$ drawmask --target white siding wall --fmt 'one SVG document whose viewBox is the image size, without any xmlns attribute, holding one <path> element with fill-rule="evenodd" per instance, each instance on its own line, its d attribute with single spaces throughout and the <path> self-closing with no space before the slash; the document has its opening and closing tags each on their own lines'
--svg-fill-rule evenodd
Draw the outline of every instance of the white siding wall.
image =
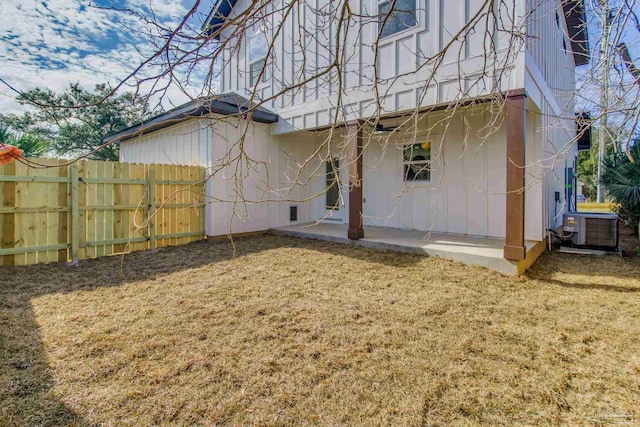
<svg viewBox="0 0 640 427">
<path fill-rule="evenodd" d="M 215 118 L 195 119 L 131 139 L 121 143 L 120 160 L 125 162 L 199 165 L 207 168 L 209 178 L 206 184 L 207 207 L 206 233 L 210 236 L 226 235 L 231 229 L 233 233 L 260 231 L 289 224 L 289 205 L 297 205 L 299 210 L 299 223 L 320 219 L 325 200 L 321 197 L 311 197 L 322 193 L 324 182 L 324 169 L 320 168 L 319 157 L 314 158 L 313 153 L 320 144 L 321 137 L 308 133 L 298 133 L 279 138 L 270 136 L 269 125 L 248 122 L 238 119 L 234 121 L 227 119 L 220 121 Z M 246 129 L 243 151 L 254 161 L 249 165 L 245 158 L 237 159 L 238 143 Z M 306 167 L 297 182 L 294 178 L 304 163 Z"/>
<path fill-rule="evenodd" d="M 120 144 L 120 160 L 125 162 L 142 163 L 175 164 L 197 166 L 208 166 L 208 160 L 210 156 L 210 140 L 209 118 L 194 119 L 125 141 Z"/>
<path fill-rule="evenodd" d="M 433 161 L 431 183 L 404 184 L 402 180 L 402 149 L 394 145 L 384 144 L 371 144 L 365 152 L 364 162 L 365 174 L 364 188 L 366 224 L 503 238 L 505 234 L 506 190 L 506 129 L 504 124 L 486 139 L 478 132 L 489 119 L 489 112 L 482 107 L 456 114 L 451 120 L 448 129 L 435 129 L 428 138 L 425 133 L 418 136 L 417 140 L 431 140 Z M 542 185 L 536 160 L 540 159 L 541 149 L 539 141 L 528 141 L 526 154 L 528 166 L 526 170 L 526 181 L 528 188 L 526 195 L 526 239 L 539 240 L 543 239 L 542 216 Z M 440 118 L 436 115 L 430 115 L 421 125 L 423 130 L 429 128 Z M 528 128 L 528 138 L 533 139 L 534 127 L 532 123 Z"/>
<path fill-rule="evenodd" d="M 322 217 L 325 204 L 324 197 L 320 196 L 325 186 L 324 165 L 321 161 L 321 157 L 313 155 L 322 142 L 321 135 L 299 132 L 277 138 L 276 148 L 277 153 L 272 164 L 272 186 L 277 192 L 276 197 L 281 202 L 272 204 L 271 227 L 277 227 L 292 224 L 289 220 L 289 206 L 298 206 L 298 223 L 305 223 L 318 220 Z"/>
<path fill-rule="evenodd" d="M 428 135 L 426 131 L 443 118 L 435 113 L 421 118 L 415 135 L 393 138 L 383 143 L 379 140 L 369 140 L 364 151 L 364 224 L 504 238 L 505 226 L 506 133 L 503 125 L 485 140 L 477 131 L 489 120 L 489 112 L 481 106 L 458 113 L 450 120 L 447 128 L 437 127 Z M 264 163 L 247 169 L 246 164 L 231 160 L 238 151 L 237 144 L 246 122 L 230 123 L 195 119 L 173 129 L 163 130 L 122 143 L 121 157 L 122 161 L 201 164 L 216 172 L 207 182 L 207 236 L 226 235 L 231 227 L 232 233 L 242 233 L 289 225 L 289 206 L 298 206 L 298 224 L 320 220 L 325 214 L 325 166 L 323 162 L 329 149 L 341 159 L 340 179 L 344 182 L 342 220 L 347 221 L 348 203 L 348 164 L 344 158 L 343 131 L 338 131 L 334 136 L 331 149 L 325 146 L 320 150 L 328 134 L 303 131 L 277 136 L 270 135 L 268 126 L 250 123 L 244 149 L 251 158 Z M 527 137 L 527 190 L 526 239 L 540 240 L 543 235 L 541 172 L 539 163 L 542 140 L 537 122 L 537 114 L 528 118 Z M 402 145 L 414 141 L 432 140 L 433 169 L 431 183 L 403 184 Z M 234 203 L 240 190 L 245 203 Z"/>
<path fill-rule="evenodd" d="M 537 84 L 545 84 L 548 88 L 548 102 L 557 104 L 556 109 L 564 113 L 573 113 L 575 101 L 574 97 L 575 81 L 575 65 L 563 10 L 560 0 L 527 0 L 530 15 L 527 22 L 527 34 L 528 32 L 526 61 L 527 72 L 535 79 L 541 81 Z"/>
<path fill-rule="evenodd" d="M 543 240 L 545 236 L 546 223 L 544 207 L 545 205 L 545 188 L 543 138 L 542 120 L 539 114 L 533 110 L 535 106 L 531 106 L 526 114 L 526 141 L 525 160 L 526 164 L 525 171 L 525 239 L 539 241 Z"/>
<path fill-rule="evenodd" d="M 239 162 L 233 159 L 233 155 L 238 153 L 237 143 L 248 122 L 238 119 L 234 124 L 228 119 L 220 121 L 213 117 L 190 120 L 123 142 L 120 149 L 120 160 L 128 162 L 199 165 L 207 168 L 208 174 L 215 172 L 208 180 L 206 184 L 207 205 L 206 210 L 207 219 L 206 228 L 207 235 L 211 236 L 228 234 L 230 223 L 234 233 L 264 230 L 269 227 L 269 209 L 267 204 L 261 202 L 266 199 L 266 175 L 264 166 L 256 166 L 250 169 L 246 169 L 246 162 Z M 249 123 L 244 148 L 249 156 L 255 159 L 268 162 L 272 143 L 268 125 L 253 123 Z M 234 203 L 239 192 L 248 203 Z M 236 166 L 239 173 L 235 174 Z"/>
<path fill-rule="evenodd" d="M 431 72 L 424 67 L 420 69 L 427 59 L 449 43 L 452 37 L 479 9 L 484 2 L 480 0 L 419 0 L 418 27 L 381 40 L 379 47 L 378 73 L 381 79 L 380 90 L 384 93 L 382 114 L 449 101 L 459 97 L 461 90 L 469 90 L 470 95 L 475 96 L 485 93 L 494 85 L 491 80 L 470 88 L 484 62 L 484 32 L 480 27 L 471 33 L 466 44 L 453 43 L 431 86 L 424 92 L 425 81 Z M 342 2 L 326 0 L 307 0 L 294 8 L 275 43 L 275 50 L 270 69 L 273 76 L 268 82 L 259 86 L 258 98 L 267 99 L 284 87 L 301 81 L 305 72 L 309 75 L 326 66 L 335 50 L 335 25 L 329 26 L 322 15 L 312 10 L 333 11 Z M 339 113 L 340 118 L 346 120 L 370 116 L 376 113 L 376 103 L 373 98 L 371 80 L 374 75 L 374 53 L 371 47 L 377 35 L 378 23 L 369 18 L 366 23 L 357 23 L 350 28 L 346 54 L 349 59 L 345 65 L 342 99 L 343 108 Z M 283 117 L 275 131 L 277 133 L 325 126 L 335 114 L 337 79 L 334 72 L 330 78 L 312 82 L 293 94 L 279 97 L 268 105 Z M 249 37 L 245 37 L 237 50 L 228 49 L 223 56 L 220 86 L 222 92 L 234 91 L 246 95 L 249 84 L 247 51 L 246 44 Z M 524 85 L 524 57 L 520 55 L 510 63 L 511 68 L 500 83 L 501 89 L 520 88 Z M 377 0 L 350 1 L 355 13 L 377 14 Z M 231 15 L 238 13 L 248 8 L 250 0 L 239 0 Z M 500 36 L 495 40 L 499 49 L 505 51 L 509 46 L 508 37 Z M 271 14 L 269 28 L 283 19 L 281 11 Z M 300 43 L 300 27 L 317 35 L 316 39 L 308 36 Z M 280 8 L 288 1 L 272 1 L 274 7 Z M 505 59 L 499 58 L 498 63 L 503 64 Z"/>
<path fill-rule="evenodd" d="M 506 130 L 503 122 L 487 139 L 477 131 L 489 121 L 489 113 L 483 106 L 455 114 L 447 128 L 433 126 L 444 117 L 434 113 L 420 119 L 417 133 L 395 137 L 384 136 L 366 141 L 363 160 L 364 224 L 503 238 L 505 233 L 506 191 Z M 312 176 L 306 185 L 297 186 L 289 192 L 281 192 L 282 200 L 292 199 L 272 206 L 274 210 L 272 227 L 290 224 L 288 220 L 288 208 L 291 203 L 299 205 L 299 223 L 319 220 L 325 213 L 324 195 L 320 195 L 325 186 L 324 167 L 317 158 L 309 160 L 314 152 L 326 138 L 326 134 L 313 134 L 306 131 L 276 137 L 279 154 L 277 167 L 281 188 L 287 186 L 301 164 L 307 163 L 305 177 Z M 526 177 L 526 239 L 540 241 L 544 236 L 542 168 L 540 162 L 542 155 L 542 140 L 540 130 L 536 123 L 537 115 L 529 115 L 527 124 Z M 432 141 L 432 157 L 433 161 L 431 182 L 407 184 L 403 182 L 402 145 L 415 141 Z M 348 179 L 347 165 L 344 157 L 341 161 L 341 178 L 345 183 Z M 343 188 L 345 223 L 348 209 L 348 188 Z M 342 132 L 334 136 L 335 141 L 342 141 Z M 341 150 L 334 144 L 334 153 Z M 322 156 L 326 156 L 326 148 L 321 151 Z M 306 202 L 299 202 L 306 198 L 313 198 Z"/>
<path fill-rule="evenodd" d="M 248 167 L 246 162 L 234 160 L 238 142 L 247 125 L 243 120 L 219 122 L 214 117 L 192 120 L 121 143 L 121 161 L 201 165 L 216 172 L 207 183 L 207 235 L 225 235 L 231 229 L 235 233 L 264 230 L 289 224 L 289 206 L 298 205 L 298 223 L 319 220 L 325 213 L 323 156 L 313 155 L 326 138 L 325 134 L 302 131 L 272 136 L 274 129 L 264 124 L 249 123 L 244 151 L 253 159 L 264 163 Z M 489 112 L 479 107 L 458 113 L 450 121 L 447 130 L 441 127 L 427 136 L 424 130 L 431 127 L 439 117 L 435 114 L 422 118 L 417 138 L 429 138 L 432 142 L 433 169 L 431 182 L 406 186 L 402 181 L 402 137 L 388 145 L 371 140 L 364 152 L 364 198 L 365 224 L 504 238 L 505 228 L 506 131 L 503 124 L 486 140 L 478 133 L 489 120 Z M 564 168 L 573 165 L 575 146 L 569 143 L 574 135 L 573 100 L 567 96 L 574 88 L 573 57 L 562 50 L 562 30 L 556 27 L 555 10 L 560 2 L 554 0 L 528 1 L 529 9 L 537 6 L 527 27 L 530 35 L 526 54 L 517 60 L 509 81 L 503 81 L 503 89 L 525 87 L 528 95 L 526 158 L 526 239 L 542 240 L 546 228 L 559 224 L 564 206 Z M 423 78 L 417 70 L 424 58 L 438 51 L 478 8 L 481 0 L 432 0 L 418 3 L 423 5 L 418 28 L 383 41 L 380 47 L 379 74 L 384 78 L 403 77 L 390 84 L 384 103 L 385 113 L 452 100 L 469 83 L 458 79 L 459 67 L 472 76 L 477 69 L 482 49 L 482 32 L 478 29 L 462 49 L 462 58 L 450 54 L 441 70 L 437 82 L 423 95 Z M 274 77 L 261 87 L 259 96 L 265 98 L 300 78 L 301 72 L 311 72 L 326 64 L 334 42 L 332 30 L 328 28 L 315 39 L 305 40 L 306 70 L 297 69 L 303 54 L 297 46 L 300 40 L 296 30 L 302 22 L 308 31 L 325 26 L 320 17 L 303 6 L 276 42 Z M 312 82 L 296 94 L 276 99 L 271 106 L 284 118 L 274 133 L 324 126 L 335 112 L 336 86 L 328 83 Z M 365 40 L 364 44 L 353 42 L 346 67 L 343 120 L 375 114 L 375 105 L 365 75 L 373 75 L 373 53 L 366 47 L 376 30 L 376 24 L 368 24 L 351 32 Z M 224 52 L 221 92 L 236 91 L 243 94 L 247 85 L 245 46 L 241 45 L 237 55 Z M 353 3 L 356 10 L 373 9 L 375 0 L 361 0 Z M 329 0 L 307 0 L 308 6 L 331 8 Z M 347 185 L 343 189 L 345 221 L 348 208 Z M 346 161 L 342 159 L 341 179 L 347 183 Z M 554 191 L 559 191 L 563 200 L 556 207 Z M 248 0 L 239 0 L 236 10 L 245 9 Z M 296 183 L 291 183 L 304 163 L 305 168 Z M 339 131 L 334 138 L 338 142 L 342 137 Z M 481 86 L 474 95 L 484 93 Z"/>
<path fill-rule="evenodd" d="M 577 153 L 577 148 L 575 140 L 575 122 L 571 120 L 564 120 L 554 117 L 554 111 L 548 102 L 544 102 L 536 121 L 542 141 L 543 149 L 543 155 L 542 170 L 544 174 L 545 188 L 544 200 L 545 228 L 554 228 L 562 224 L 562 213 L 568 210 L 568 202 L 565 198 L 565 186 L 566 182 L 565 171 L 566 167 L 574 167 L 574 163 Z M 557 190 L 560 194 L 560 202 L 556 204 L 554 194 Z"/>
<path fill-rule="evenodd" d="M 212 146 L 212 154 L 206 193 L 208 197 L 209 209 L 207 220 L 208 225 L 207 234 L 211 236 L 224 235 L 230 232 L 241 233 L 265 230 L 269 228 L 269 214 L 266 202 L 269 198 L 267 182 L 267 165 L 255 163 L 269 161 L 269 150 L 272 143 L 267 124 L 248 123 L 244 120 L 226 118 L 222 121 L 212 121 L 211 128 L 213 137 Z M 246 135 L 242 143 L 246 156 L 240 155 L 240 142 L 245 131 Z M 247 160 L 248 156 L 253 162 Z"/>
<path fill-rule="evenodd" d="M 565 197 L 565 167 L 573 167 L 577 151 L 575 139 L 575 65 L 573 54 L 564 48 L 571 48 L 560 0 L 528 0 L 527 4 L 530 12 L 527 28 L 529 35 L 525 60 L 525 85 L 529 98 L 527 119 L 529 124 L 533 123 L 534 130 L 528 127 L 528 131 L 533 133 L 542 150 L 542 157 L 537 168 L 543 182 L 542 194 L 543 230 L 560 225 L 562 220 L 562 214 L 568 207 Z M 557 190 L 560 194 L 561 202 L 556 204 L 554 194 Z M 533 208 L 538 209 L 538 205 L 528 204 L 527 210 Z M 559 26 L 556 20 L 556 12 L 559 18 Z"/>
</svg>

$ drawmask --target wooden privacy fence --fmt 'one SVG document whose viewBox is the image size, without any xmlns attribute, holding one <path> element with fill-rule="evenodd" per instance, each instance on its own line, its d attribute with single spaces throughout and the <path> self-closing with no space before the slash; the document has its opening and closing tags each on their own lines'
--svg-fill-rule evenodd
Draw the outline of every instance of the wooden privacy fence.
<svg viewBox="0 0 640 427">
<path fill-rule="evenodd" d="M 203 202 L 204 168 L 187 166 L 125 163 L 84 160 L 63 167 L 69 161 L 60 159 L 36 159 L 37 163 L 56 167 L 34 168 L 15 162 L 0 167 L 0 188 L 2 195 L 0 210 L 1 241 L 0 260 L 2 265 L 26 265 L 40 263 L 76 260 L 182 244 L 201 239 L 205 236 L 205 219 Z"/>
</svg>

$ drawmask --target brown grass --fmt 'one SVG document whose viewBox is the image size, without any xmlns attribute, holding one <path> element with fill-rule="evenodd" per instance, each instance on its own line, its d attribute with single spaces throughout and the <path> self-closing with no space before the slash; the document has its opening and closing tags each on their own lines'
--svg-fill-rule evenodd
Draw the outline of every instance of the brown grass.
<svg viewBox="0 0 640 427">
<path fill-rule="evenodd" d="M 544 255 L 525 278 L 512 278 L 449 261 L 283 237 L 263 236 L 238 239 L 238 256 L 232 259 L 228 242 L 204 243 L 126 256 L 123 277 L 118 256 L 84 262 L 77 268 L 55 265 L 1 269 L 0 284 L 0 425 L 213 425 L 519 425 L 637 425 L 640 421 L 640 263 L 613 256 L 594 258 L 555 253 Z"/>
</svg>

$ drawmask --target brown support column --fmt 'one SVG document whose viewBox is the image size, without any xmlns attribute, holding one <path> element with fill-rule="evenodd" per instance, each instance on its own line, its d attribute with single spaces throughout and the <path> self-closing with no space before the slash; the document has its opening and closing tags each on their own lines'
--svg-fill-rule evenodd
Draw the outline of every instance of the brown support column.
<svg viewBox="0 0 640 427">
<path fill-rule="evenodd" d="M 506 145 L 507 157 L 506 186 L 507 193 L 506 198 L 506 236 L 504 250 L 504 258 L 510 260 L 517 261 L 525 259 L 526 251 L 524 238 L 525 230 L 525 173 L 524 169 L 525 161 L 526 119 L 526 95 L 522 89 L 521 91 L 508 92 L 506 100 L 506 115 L 507 137 Z"/>
<path fill-rule="evenodd" d="M 363 185 L 362 181 L 363 169 L 362 157 L 364 141 L 363 128 L 364 124 L 359 121 L 354 124 L 347 127 L 349 169 L 349 213 L 348 238 L 352 240 L 357 240 L 364 237 L 364 233 L 362 220 L 363 206 Z"/>
</svg>

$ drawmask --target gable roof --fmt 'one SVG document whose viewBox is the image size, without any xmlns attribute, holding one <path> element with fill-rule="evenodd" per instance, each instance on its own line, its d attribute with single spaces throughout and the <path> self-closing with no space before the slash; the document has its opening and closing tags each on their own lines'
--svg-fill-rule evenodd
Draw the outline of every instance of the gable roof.
<svg viewBox="0 0 640 427">
<path fill-rule="evenodd" d="M 590 56 L 589 51 L 589 45 L 584 0 L 562 0 L 562 6 L 565 17 L 573 54 L 576 66 L 587 64 Z"/>
<path fill-rule="evenodd" d="M 256 104 L 250 104 L 249 100 L 233 92 L 231 93 L 223 94 L 208 98 L 203 98 L 191 101 L 146 120 L 139 124 L 131 126 L 116 133 L 108 136 L 104 140 L 105 143 L 116 141 L 121 141 L 135 137 L 167 127 L 184 121 L 211 113 L 226 115 L 240 115 Z M 263 107 L 256 107 L 251 114 L 251 120 L 262 123 L 275 123 L 280 119 L 278 115 Z"/>
<path fill-rule="evenodd" d="M 202 31 L 209 35 L 219 29 L 224 23 L 230 12 L 237 2 L 237 0 L 215 0 L 213 7 L 206 20 L 202 27 Z M 219 39 L 219 35 L 215 37 Z"/>
</svg>

